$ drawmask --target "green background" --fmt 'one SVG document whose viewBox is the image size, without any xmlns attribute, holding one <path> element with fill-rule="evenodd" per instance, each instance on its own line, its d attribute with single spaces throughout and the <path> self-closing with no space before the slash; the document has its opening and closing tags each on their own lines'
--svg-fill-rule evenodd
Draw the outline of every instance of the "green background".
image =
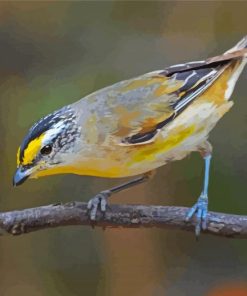
<svg viewBox="0 0 247 296">
<path fill-rule="evenodd" d="M 16 166 L 16 151 L 28 128 L 40 117 L 78 99 L 91 92 L 115 82 L 176 63 L 204 58 L 221 53 L 247 34 L 247 2 L 99 2 L 0 2 L 0 152 L 0 207 L 2 211 L 32 207 L 58 202 L 77 200 L 86 201 L 100 190 L 123 181 L 71 175 L 54 176 L 29 181 L 17 188 L 12 188 L 12 176 Z M 18 237 L 0 236 L 0 296 L 28 295 L 32 296 L 125 295 L 133 296 L 186 295 L 247 295 L 247 240 L 228 239 L 202 235 L 198 244 L 192 233 L 171 230 L 143 229 L 108 229 L 104 230 L 78 226 L 46 230 Z M 211 134 L 210 138 L 214 148 L 209 194 L 211 210 L 239 214 L 247 214 L 247 188 L 246 183 L 247 161 L 247 103 L 246 92 L 247 76 L 245 71 L 239 81 L 233 95 L 234 107 L 220 122 Z M 137 203 L 192 206 L 201 191 L 203 172 L 203 162 L 198 154 L 194 153 L 184 160 L 162 167 L 151 182 L 113 197 L 111 202 L 128 203 Z"/>
</svg>

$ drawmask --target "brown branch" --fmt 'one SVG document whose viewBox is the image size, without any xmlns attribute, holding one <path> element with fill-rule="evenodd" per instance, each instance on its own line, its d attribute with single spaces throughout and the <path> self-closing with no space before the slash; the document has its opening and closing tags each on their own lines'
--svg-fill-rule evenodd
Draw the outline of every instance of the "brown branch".
<svg viewBox="0 0 247 296">
<path fill-rule="evenodd" d="M 184 219 L 189 208 L 181 207 L 158 206 L 136 205 L 111 205 L 104 216 L 100 213 L 97 214 L 97 221 L 92 223 L 88 217 L 87 204 L 80 202 L 71 202 L 73 203 L 51 205 L 17 211 L 4 212 L 0 213 L 0 231 L 9 233 L 13 235 L 17 235 L 43 229 L 61 226 L 76 225 L 84 225 L 106 227 L 119 227 L 130 228 L 147 227 L 170 228 L 190 231 L 194 231 L 195 219 L 190 222 L 185 222 Z M 203 232 L 226 237 L 247 238 L 247 216 L 233 215 L 221 213 L 209 212 L 208 217 L 208 228 Z"/>
</svg>

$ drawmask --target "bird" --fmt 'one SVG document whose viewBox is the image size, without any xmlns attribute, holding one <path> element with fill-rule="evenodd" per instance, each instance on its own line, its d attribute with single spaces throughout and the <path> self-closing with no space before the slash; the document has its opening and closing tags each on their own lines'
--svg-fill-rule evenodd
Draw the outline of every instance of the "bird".
<svg viewBox="0 0 247 296">
<path fill-rule="evenodd" d="M 17 168 L 13 177 L 13 186 L 19 185 L 29 178 L 35 178 L 57 174 L 74 174 L 110 178 L 134 177 L 130 181 L 99 193 L 89 200 L 88 205 L 89 218 L 93 221 L 97 219 L 97 211 L 106 212 L 109 197 L 115 193 L 149 180 L 156 169 L 172 161 L 183 159 L 192 152 L 199 152 L 204 160 L 204 179 L 201 193 L 195 204 L 188 211 L 185 220 L 190 221 L 195 215 L 195 233 L 197 237 L 207 226 L 209 173 L 212 154 L 212 146 L 208 140 L 209 134 L 216 124 L 232 107 L 234 102 L 230 99 L 236 83 L 247 61 L 247 35 L 231 49 L 220 55 L 202 60 L 173 65 L 165 68 L 147 73 L 134 78 L 118 82 L 112 85 L 96 91 L 69 105 L 63 107 L 42 118 L 31 127 L 24 138 L 17 152 Z"/>
</svg>

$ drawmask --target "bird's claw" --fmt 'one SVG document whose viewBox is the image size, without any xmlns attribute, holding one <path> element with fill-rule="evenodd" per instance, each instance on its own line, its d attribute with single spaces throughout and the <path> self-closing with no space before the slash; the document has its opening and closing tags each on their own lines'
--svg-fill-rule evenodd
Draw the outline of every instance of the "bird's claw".
<svg viewBox="0 0 247 296">
<path fill-rule="evenodd" d="M 193 216 L 195 214 L 196 218 L 195 233 L 197 239 L 200 235 L 201 229 L 204 230 L 207 228 L 207 223 L 208 203 L 208 196 L 203 194 L 201 194 L 201 195 L 198 199 L 198 200 L 194 205 L 188 212 L 186 216 L 185 221 L 188 222 Z"/>
<path fill-rule="evenodd" d="M 96 220 L 96 216 L 98 208 L 103 213 L 105 213 L 108 201 L 106 200 L 110 197 L 111 193 L 109 190 L 107 190 L 101 192 L 94 197 L 89 200 L 87 207 L 89 211 L 90 217 L 91 220 L 94 221 Z"/>
</svg>

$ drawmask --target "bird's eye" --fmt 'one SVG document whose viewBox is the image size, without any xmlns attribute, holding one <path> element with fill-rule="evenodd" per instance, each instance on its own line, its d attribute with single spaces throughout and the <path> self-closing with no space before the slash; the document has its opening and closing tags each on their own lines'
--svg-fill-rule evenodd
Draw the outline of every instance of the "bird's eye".
<svg viewBox="0 0 247 296">
<path fill-rule="evenodd" d="M 42 155 L 46 155 L 50 154 L 52 150 L 52 146 L 50 145 L 44 145 L 46 146 L 42 147 L 40 151 Z"/>
</svg>

